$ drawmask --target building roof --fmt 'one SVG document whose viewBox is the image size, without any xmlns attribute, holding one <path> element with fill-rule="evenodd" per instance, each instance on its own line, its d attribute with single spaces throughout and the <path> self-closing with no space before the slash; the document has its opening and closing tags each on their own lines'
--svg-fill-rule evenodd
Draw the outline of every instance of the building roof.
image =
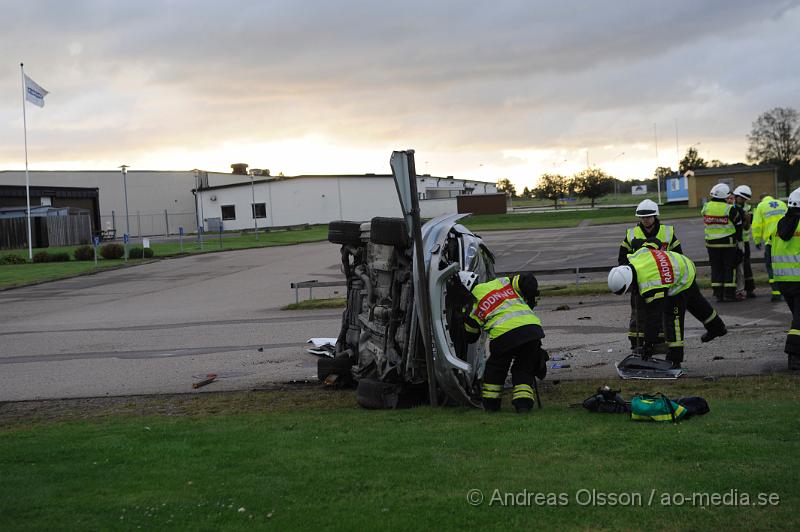
<svg viewBox="0 0 800 532">
<path fill-rule="evenodd" d="M 778 170 L 776 166 L 771 164 L 757 165 L 736 164 L 725 166 L 693 170 L 695 176 L 726 174 L 745 173 L 772 171 Z"/>
<path fill-rule="evenodd" d="M 97 198 L 100 190 L 96 187 L 66 187 L 44 186 L 30 186 L 30 196 L 35 197 L 43 197 L 41 196 L 74 199 Z M 0 185 L 0 197 L 26 197 L 26 187 L 21 185 Z"/>
<path fill-rule="evenodd" d="M 283 181 L 305 178 L 315 179 L 346 178 L 393 178 L 393 174 L 380 174 L 369 173 L 365 174 L 314 174 L 291 176 L 253 176 L 252 184 Z M 461 182 L 466 183 L 478 183 L 490 185 L 494 185 L 494 183 L 474 180 L 453 178 L 452 176 L 440 177 L 426 175 L 417 175 L 417 179 L 429 180 Z M 251 180 L 241 182 L 207 187 L 203 187 L 202 190 L 213 190 L 240 187 L 243 186 L 251 186 Z M 252 177 L 250 176 L 241 176 L 244 177 Z"/>
</svg>

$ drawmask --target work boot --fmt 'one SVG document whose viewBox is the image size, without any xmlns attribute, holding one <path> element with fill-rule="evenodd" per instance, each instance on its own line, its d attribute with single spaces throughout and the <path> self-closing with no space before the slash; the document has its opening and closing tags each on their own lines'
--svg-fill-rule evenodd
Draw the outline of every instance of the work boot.
<svg viewBox="0 0 800 532">
<path fill-rule="evenodd" d="M 533 405 L 533 399 L 517 399 L 512 402 L 515 408 L 517 414 L 527 414 L 531 412 Z"/>
<path fill-rule="evenodd" d="M 673 360 L 672 363 L 672 369 L 681 369 L 681 361 L 677 361 Z"/>
<path fill-rule="evenodd" d="M 757 297 L 755 292 L 753 291 L 748 291 L 746 295 L 747 298 L 755 298 Z"/>
<path fill-rule="evenodd" d="M 788 369 L 791 370 L 800 370 L 800 355 L 798 355 L 788 354 Z"/>
<path fill-rule="evenodd" d="M 493 399 L 483 398 L 482 403 L 484 410 L 491 413 L 499 412 L 501 407 L 501 399 Z"/>
<path fill-rule="evenodd" d="M 705 343 L 709 342 L 718 337 L 724 336 L 727 332 L 727 328 L 723 326 L 721 329 L 707 330 L 701 337 L 701 342 Z"/>
</svg>

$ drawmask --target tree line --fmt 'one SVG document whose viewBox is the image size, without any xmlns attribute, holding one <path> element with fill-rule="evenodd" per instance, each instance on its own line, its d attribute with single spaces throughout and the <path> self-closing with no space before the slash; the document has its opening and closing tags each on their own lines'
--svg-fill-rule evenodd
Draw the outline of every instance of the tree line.
<svg viewBox="0 0 800 532">
<path fill-rule="evenodd" d="M 787 193 L 791 190 L 792 182 L 800 178 L 800 115 L 795 109 L 777 107 L 760 115 L 753 124 L 748 139 L 747 162 L 755 164 L 771 164 L 777 167 L 779 181 L 785 184 Z M 608 174 L 599 168 L 591 167 L 572 176 L 550 173 L 545 173 L 540 177 L 538 186 L 532 189 L 525 187 L 519 196 L 515 187 L 508 178 L 500 179 L 497 183 L 497 190 L 513 197 L 551 199 L 556 207 L 560 199 L 568 197 L 578 197 L 590 199 L 593 207 L 597 199 L 612 192 L 624 182 Z M 689 170 L 729 166 L 729 164 L 716 159 L 706 162 L 694 147 L 689 147 L 683 159 L 679 163 L 678 171 L 681 176 Z M 624 181 L 625 186 L 636 184 L 648 184 L 656 185 L 656 179 L 660 181 L 676 173 L 671 167 L 656 167 L 653 179 L 633 181 Z"/>
</svg>

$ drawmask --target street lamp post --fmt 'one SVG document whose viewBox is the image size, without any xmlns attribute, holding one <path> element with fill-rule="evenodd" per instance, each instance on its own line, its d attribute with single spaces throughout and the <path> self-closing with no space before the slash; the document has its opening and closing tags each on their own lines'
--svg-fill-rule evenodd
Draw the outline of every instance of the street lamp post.
<svg viewBox="0 0 800 532">
<path fill-rule="evenodd" d="M 128 255 L 128 240 L 130 237 L 129 215 L 128 208 L 127 185 L 126 180 L 127 168 L 130 166 L 122 164 L 120 167 L 123 178 L 124 195 L 125 203 L 126 230 L 126 237 L 124 238 L 125 252 L 125 257 L 127 261 Z"/>
<path fill-rule="evenodd" d="M 252 202 L 252 206 L 251 208 L 254 221 L 254 231 L 256 240 L 259 239 L 258 235 L 257 224 L 257 216 L 255 200 L 254 185 L 254 176 L 255 175 L 251 174 L 251 182 Z"/>
</svg>

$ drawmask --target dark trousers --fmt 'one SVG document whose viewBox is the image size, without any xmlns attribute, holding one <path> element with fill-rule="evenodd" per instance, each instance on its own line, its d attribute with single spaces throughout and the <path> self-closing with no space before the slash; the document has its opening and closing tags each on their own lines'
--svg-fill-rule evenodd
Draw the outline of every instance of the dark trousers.
<svg viewBox="0 0 800 532">
<path fill-rule="evenodd" d="M 736 300 L 736 258 L 737 251 L 736 247 L 707 247 L 711 270 L 711 284 L 713 293 L 719 302 L 724 299 L 732 300 Z"/>
<path fill-rule="evenodd" d="M 642 346 L 644 342 L 644 334 L 646 319 L 646 304 L 637 290 L 631 290 L 631 296 L 630 300 L 631 308 L 631 314 L 629 324 L 629 329 L 628 336 L 631 344 L 631 348 L 635 349 Z M 664 337 L 664 333 L 660 329 L 657 334 L 662 341 Z"/>
<path fill-rule="evenodd" d="M 771 248 L 770 244 L 765 243 L 764 248 L 765 265 L 768 275 L 770 289 L 772 297 L 780 296 L 781 292 L 775 284 L 773 270 L 772 265 Z"/>
<path fill-rule="evenodd" d="M 744 255 L 742 265 L 743 269 L 744 285 L 745 290 L 747 293 L 751 293 L 755 291 L 755 285 L 751 261 L 751 248 L 749 242 L 744 242 Z"/>
<path fill-rule="evenodd" d="M 499 410 L 501 402 L 499 395 L 493 395 L 501 391 L 510 367 L 515 399 L 511 402 L 516 406 L 530 409 L 533 405 L 533 395 L 532 388 L 534 376 L 543 377 L 542 368 L 545 367 L 546 353 L 541 349 L 541 340 L 532 340 L 503 353 L 491 353 L 486 363 L 484 375 L 484 384 L 483 405 L 486 410 Z"/>
<path fill-rule="evenodd" d="M 689 288 L 680 294 L 669 298 L 669 303 L 665 307 L 663 329 L 668 348 L 667 359 L 674 362 L 682 362 L 684 357 L 684 324 L 685 314 L 687 310 L 709 331 L 720 332 L 725 326 L 718 314 L 701 293 L 696 283 L 694 281 Z"/>
<path fill-rule="evenodd" d="M 783 296 L 792 314 L 792 319 L 790 329 L 787 335 L 785 347 L 785 353 L 792 355 L 800 355 L 800 282 L 778 282 L 777 284 L 780 292 Z"/>
</svg>

